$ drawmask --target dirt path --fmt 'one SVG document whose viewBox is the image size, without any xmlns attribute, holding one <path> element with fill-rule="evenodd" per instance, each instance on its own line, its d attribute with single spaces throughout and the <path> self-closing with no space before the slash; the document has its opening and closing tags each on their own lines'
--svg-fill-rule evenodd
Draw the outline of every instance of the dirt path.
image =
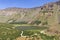
<svg viewBox="0 0 60 40">
<path fill-rule="evenodd" d="M 27 38 L 25 37 L 21 37 L 17 38 L 17 40 L 25 40 Z"/>
</svg>

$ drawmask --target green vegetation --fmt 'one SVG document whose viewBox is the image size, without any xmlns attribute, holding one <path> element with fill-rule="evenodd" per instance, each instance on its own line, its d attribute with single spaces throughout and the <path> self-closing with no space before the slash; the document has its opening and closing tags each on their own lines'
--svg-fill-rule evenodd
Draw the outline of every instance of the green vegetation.
<svg viewBox="0 0 60 40">
<path fill-rule="evenodd" d="M 9 24 L 27 24 L 27 22 L 23 21 L 21 22 L 12 22 Z"/>
<path fill-rule="evenodd" d="M 19 31 L 12 27 L 14 27 L 14 26 L 10 24 L 0 24 L 0 40 L 9 40 L 7 39 L 11 40 L 15 39 L 20 36 L 21 31 Z"/>
<path fill-rule="evenodd" d="M 13 24 L 3 24 L 3 23 L 0 23 L 0 40 L 15 40 L 16 38 L 20 37 L 21 31 L 22 31 L 22 29 L 19 30 L 19 29 L 17 29 L 13 26 Z M 41 39 L 43 39 L 43 40 L 54 40 L 55 39 L 56 40 L 58 37 L 57 36 L 48 36 L 49 35 L 43 34 L 43 33 L 40 33 L 40 31 L 46 29 L 46 28 L 43 29 L 43 28 L 40 28 L 38 29 L 38 27 L 36 27 L 36 29 L 35 28 L 29 30 L 29 28 L 27 27 L 27 30 L 25 29 L 23 30 L 23 34 L 22 34 L 24 36 L 34 37 L 32 39 L 36 38 L 36 39 L 39 39 L 41 37 Z M 37 31 L 36 29 L 38 29 Z M 31 27 L 31 26 L 30 27 Z"/>
<path fill-rule="evenodd" d="M 38 25 L 42 22 L 37 20 L 34 22 L 34 23 Z"/>
<path fill-rule="evenodd" d="M 36 40 L 37 39 L 42 38 L 40 39 L 47 40 L 58 40 L 60 39 L 56 36 L 51 36 L 41 33 L 39 32 L 41 31 L 35 31 L 31 30 L 33 31 L 24 31 L 23 35 L 26 36 L 33 37 L 32 39 L 34 39 L 35 36 Z M 35 34 L 36 34 L 37 35 L 35 35 Z"/>
</svg>

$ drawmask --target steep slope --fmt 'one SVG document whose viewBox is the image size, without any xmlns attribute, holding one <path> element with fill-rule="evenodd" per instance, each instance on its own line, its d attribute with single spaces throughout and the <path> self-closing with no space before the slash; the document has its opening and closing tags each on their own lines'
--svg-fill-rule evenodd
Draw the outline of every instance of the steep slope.
<svg viewBox="0 0 60 40">
<path fill-rule="evenodd" d="M 3 22 L 2 20 L 4 20 L 5 22 L 9 20 L 16 20 L 16 21 L 30 21 L 30 20 L 34 20 L 36 15 L 39 14 L 39 11 L 40 11 L 39 9 L 26 9 L 26 8 L 23 9 L 23 8 L 7 8 L 0 11 L 0 14 L 1 15 L 0 18 L 1 20 L 0 21 Z M 5 21 L 5 19 L 7 20 Z M 37 12 L 36 11 L 37 11 Z M 6 18 L 5 18 L 6 17 Z"/>
<path fill-rule="evenodd" d="M 11 7 L 11 8 L 2 9 L 2 10 L 0 10 L 0 22 L 6 23 L 7 22 L 7 23 L 10 23 L 10 22 L 22 22 L 23 21 L 23 22 L 27 22 L 30 23 L 40 19 L 39 20 L 43 22 L 43 21 L 46 21 L 46 20 L 43 20 L 47 18 L 47 20 L 50 20 L 48 21 L 50 25 L 52 21 L 51 20 L 53 20 L 54 17 L 55 17 L 55 13 L 57 13 L 55 12 L 57 8 L 57 10 L 60 10 L 59 8 L 60 8 L 60 1 L 57 2 L 54 2 L 54 3 L 49 3 L 44 5 L 45 6 L 35 7 L 35 8 L 17 8 L 17 7 Z M 54 16 L 52 16 L 53 14 Z M 58 8 L 59 7 L 59 8 Z M 50 21 L 51 21 L 51 22 Z"/>
</svg>

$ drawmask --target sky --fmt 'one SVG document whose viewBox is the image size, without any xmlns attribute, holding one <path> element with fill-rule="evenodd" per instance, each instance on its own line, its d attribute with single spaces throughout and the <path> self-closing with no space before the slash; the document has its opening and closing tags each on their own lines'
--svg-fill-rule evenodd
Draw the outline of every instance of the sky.
<svg viewBox="0 0 60 40">
<path fill-rule="evenodd" d="M 41 6 L 47 3 L 52 2 L 56 2 L 58 0 L 0 0 L 0 9 L 2 9 L 10 7 L 14 7 L 25 8 L 29 8 Z"/>
</svg>

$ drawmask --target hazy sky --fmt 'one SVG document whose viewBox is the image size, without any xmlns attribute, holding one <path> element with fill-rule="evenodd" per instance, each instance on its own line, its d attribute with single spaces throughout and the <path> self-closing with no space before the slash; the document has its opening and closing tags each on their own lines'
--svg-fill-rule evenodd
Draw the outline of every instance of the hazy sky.
<svg viewBox="0 0 60 40">
<path fill-rule="evenodd" d="M 6 8 L 9 7 L 15 7 L 26 8 L 30 8 L 40 6 L 47 3 L 51 2 L 55 2 L 57 0 L 0 0 L 0 9 Z"/>
</svg>

